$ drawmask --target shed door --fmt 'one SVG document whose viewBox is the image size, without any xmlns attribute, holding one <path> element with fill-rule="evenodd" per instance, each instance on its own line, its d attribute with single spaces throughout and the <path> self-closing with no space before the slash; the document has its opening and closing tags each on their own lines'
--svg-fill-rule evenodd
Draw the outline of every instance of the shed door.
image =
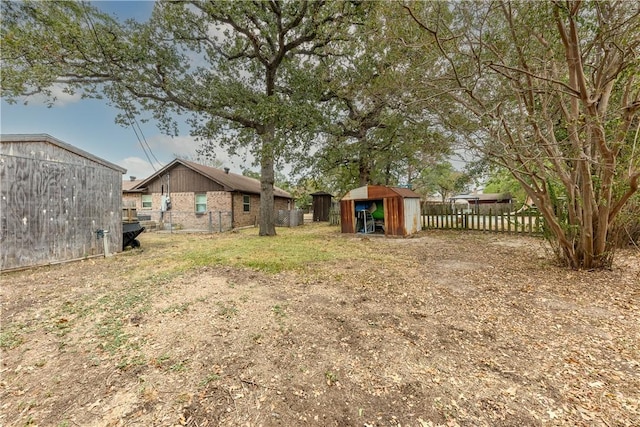
<svg viewBox="0 0 640 427">
<path fill-rule="evenodd" d="M 329 221 L 329 213 L 331 205 L 331 195 L 318 195 L 313 197 L 313 222 L 322 221 Z"/>
</svg>

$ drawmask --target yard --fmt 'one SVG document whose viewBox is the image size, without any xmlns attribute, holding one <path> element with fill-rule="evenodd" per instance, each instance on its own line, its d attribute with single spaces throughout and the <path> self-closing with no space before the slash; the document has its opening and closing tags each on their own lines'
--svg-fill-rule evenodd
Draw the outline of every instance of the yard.
<svg viewBox="0 0 640 427">
<path fill-rule="evenodd" d="M 322 224 L 279 230 L 276 238 L 258 238 L 256 229 L 214 235 L 142 234 L 142 247 L 112 257 L 2 274 L 0 426 L 288 426 L 301 425 L 324 426 L 637 426 L 640 415 L 640 257 L 636 248 L 620 252 L 613 272 L 570 271 L 553 265 L 540 238 L 472 232 L 430 231 L 405 239 L 341 235 L 336 228 Z"/>
</svg>

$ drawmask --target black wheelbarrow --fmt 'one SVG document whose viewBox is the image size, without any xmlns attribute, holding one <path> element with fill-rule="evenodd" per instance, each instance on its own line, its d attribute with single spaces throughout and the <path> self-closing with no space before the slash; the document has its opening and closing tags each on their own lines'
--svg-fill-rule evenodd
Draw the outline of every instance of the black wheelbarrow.
<svg viewBox="0 0 640 427">
<path fill-rule="evenodd" d="M 145 228 L 141 226 L 139 222 L 123 222 L 123 251 L 127 246 L 131 246 L 132 248 L 136 248 L 140 247 L 140 242 L 136 239 L 143 231 L 144 233 Z"/>
</svg>

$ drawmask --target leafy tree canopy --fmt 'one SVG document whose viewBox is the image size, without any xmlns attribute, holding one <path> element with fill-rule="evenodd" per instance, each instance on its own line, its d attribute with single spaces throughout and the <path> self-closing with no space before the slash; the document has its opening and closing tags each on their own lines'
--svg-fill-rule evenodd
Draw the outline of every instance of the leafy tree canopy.
<svg viewBox="0 0 640 427">
<path fill-rule="evenodd" d="M 494 167 L 491 171 L 490 175 L 485 184 L 483 191 L 485 193 L 510 193 L 514 201 L 514 203 L 518 208 L 527 201 L 527 195 L 520 182 L 512 175 L 508 169 L 498 167 Z"/>
<path fill-rule="evenodd" d="M 416 91 L 422 91 L 425 103 L 440 102 L 439 116 L 443 125 L 458 132 L 469 148 L 510 171 L 542 213 L 559 259 L 573 268 L 600 268 L 610 266 L 613 252 L 611 235 L 618 215 L 638 188 L 640 176 L 640 156 L 632 155 L 637 145 L 638 112 L 640 108 L 640 4 L 621 1 L 569 1 L 560 2 L 508 2 L 404 3 L 405 7 L 414 24 L 405 30 L 405 39 L 419 50 L 430 52 L 434 44 L 440 51 L 440 68 L 435 76 L 425 76 Z M 428 98 L 431 93 L 439 93 L 438 99 Z"/>
<path fill-rule="evenodd" d="M 334 47 L 344 40 L 367 8 L 367 4 L 345 1 L 232 2 L 156 1 L 151 18 L 146 24 L 130 21 L 121 24 L 85 2 L 2 2 L 3 22 L 2 32 L 3 50 L 2 96 L 11 101 L 26 93 L 39 92 L 51 95 L 50 86 L 61 83 L 67 91 L 82 90 L 84 96 L 105 97 L 123 110 L 123 121 L 142 109 L 151 111 L 165 133 L 177 133 L 174 114 L 189 114 L 193 135 L 209 140 L 217 136 L 232 153 L 239 147 L 249 147 L 260 165 L 261 189 L 260 235 L 275 235 L 273 204 L 274 165 L 279 161 L 307 151 L 317 116 L 314 72 L 318 57 L 329 55 Z"/>
</svg>

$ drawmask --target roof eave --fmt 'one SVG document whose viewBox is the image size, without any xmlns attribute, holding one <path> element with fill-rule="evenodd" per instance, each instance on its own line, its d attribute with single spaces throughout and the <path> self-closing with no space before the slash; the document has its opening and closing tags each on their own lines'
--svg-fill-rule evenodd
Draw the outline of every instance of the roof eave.
<svg viewBox="0 0 640 427">
<path fill-rule="evenodd" d="M 48 134 L 0 134 L 0 142 L 44 142 L 55 145 L 61 148 L 88 159 L 126 175 L 127 170 L 124 168 L 92 154 L 86 151 L 58 139 Z"/>
</svg>

